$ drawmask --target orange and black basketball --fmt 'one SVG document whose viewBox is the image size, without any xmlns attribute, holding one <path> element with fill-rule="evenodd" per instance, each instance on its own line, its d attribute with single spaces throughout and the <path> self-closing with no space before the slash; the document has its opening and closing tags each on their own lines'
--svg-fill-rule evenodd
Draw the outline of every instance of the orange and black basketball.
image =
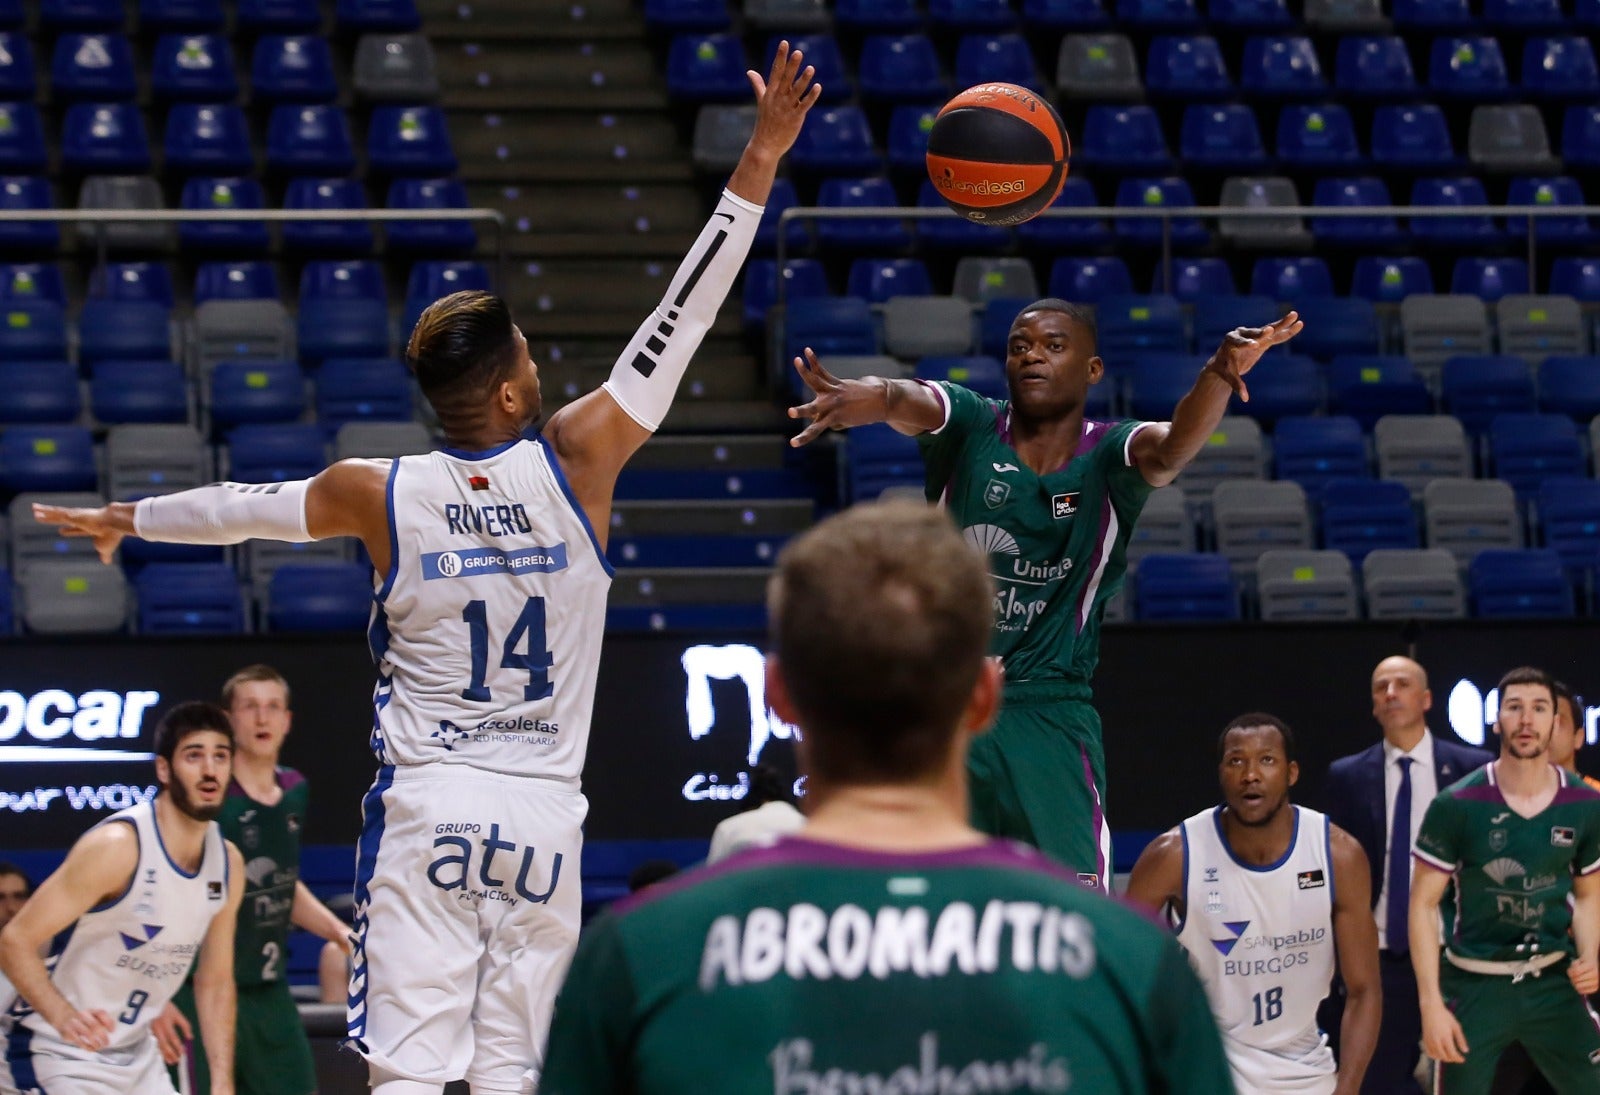
<svg viewBox="0 0 1600 1095">
<path fill-rule="evenodd" d="M 968 89 L 951 99 L 937 115 L 931 131 L 926 161 L 930 178 L 947 204 L 970 220 L 987 225 L 1012 226 L 1030 219 L 1050 205 L 1060 192 L 1067 174 L 1070 142 L 1063 123 L 1052 105 L 1026 88 L 1006 83 L 985 83 Z"/>
</svg>

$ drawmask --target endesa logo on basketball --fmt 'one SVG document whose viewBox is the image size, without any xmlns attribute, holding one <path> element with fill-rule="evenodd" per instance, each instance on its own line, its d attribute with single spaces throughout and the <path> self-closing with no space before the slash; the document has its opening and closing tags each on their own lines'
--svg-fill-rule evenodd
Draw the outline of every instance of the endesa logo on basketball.
<svg viewBox="0 0 1600 1095">
<path fill-rule="evenodd" d="M 566 545 L 562 543 L 548 547 L 541 546 L 512 550 L 488 547 L 451 551 L 425 553 L 420 556 L 423 580 L 463 578 L 487 574 L 549 573 L 566 569 L 568 562 Z"/>
</svg>

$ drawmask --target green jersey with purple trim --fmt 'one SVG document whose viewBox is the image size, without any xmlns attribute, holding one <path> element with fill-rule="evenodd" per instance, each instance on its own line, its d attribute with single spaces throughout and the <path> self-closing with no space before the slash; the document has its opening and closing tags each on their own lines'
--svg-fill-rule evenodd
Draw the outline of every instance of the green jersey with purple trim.
<svg viewBox="0 0 1600 1095">
<path fill-rule="evenodd" d="M 949 415 L 942 429 L 921 435 L 928 499 L 944 504 L 971 544 L 987 555 L 997 589 L 991 653 L 1002 657 L 1007 681 L 1064 680 L 1075 686 L 1073 698 L 1089 699 L 1091 678 L 1099 658 L 1098 638 L 1104 603 L 1120 589 L 1126 566 L 1125 551 L 1138 516 L 1152 488 L 1130 460 L 1127 447 L 1134 433 L 1146 423 L 1085 421 L 1077 452 L 1060 468 L 1040 476 L 1025 465 L 1011 445 L 1009 401 L 996 401 L 949 382 L 931 385 L 948 400 Z"/>
<path fill-rule="evenodd" d="M 922 854 L 863 853 L 796 837 L 647 889 L 613 908 L 586 928 L 557 1006 L 539 1089 L 542 1095 L 593 1093 L 774 1092 L 1069 1092 L 1228 1095 L 1231 1076 L 1203 990 L 1172 936 L 1158 924 L 1077 883 L 1075 877 L 1028 848 L 998 841 L 967 849 Z"/>
<path fill-rule="evenodd" d="M 230 783 L 219 818 L 224 836 L 239 848 L 245 865 L 246 883 L 236 925 L 234 973 L 236 984 L 248 987 L 285 979 L 291 910 L 300 873 L 300 832 L 308 808 L 309 784 L 298 771 L 280 766 L 275 775 L 283 793 L 276 804 L 268 806 L 256 801 L 235 781 Z"/>
<path fill-rule="evenodd" d="M 1562 782 L 1551 804 L 1529 819 L 1509 808 L 1496 781 L 1497 761 L 1478 769 L 1441 792 L 1428 807 L 1413 852 L 1419 861 L 1455 876 L 1441 904 L 1448 949 L 1463 957 L 1493 961 L 1520 961 L 1549 951 L 1575 952 L 1570 935 L 1572 877 L 1600 871 L 1600 794 L 1586 785 L 1580 776 L 1557 769 Z"/>
</svg>

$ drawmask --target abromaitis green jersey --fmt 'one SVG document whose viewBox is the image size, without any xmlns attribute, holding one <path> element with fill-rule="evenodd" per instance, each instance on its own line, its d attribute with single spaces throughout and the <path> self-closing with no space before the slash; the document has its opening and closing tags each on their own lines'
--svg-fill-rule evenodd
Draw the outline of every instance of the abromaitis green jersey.
<svg viewBox="0 0 1600 1095">
<path fill-rule="evenodd" d="M 1089 699 L 1091 678 L 1099 657 L 1098 640 L 1104 603 L 1120 589 L 1126 566 L 1125 551 L 1138 516 L 1152 489 L 1131 461 L 1127 447 L 1134 433 L 1147 423 L 1085 421 L 1077 452 L 1063 467 L 1040 476 L 1025 466 L 1011 445 L 1009 401 L 993 401 L 958 385 L 944 382 L 932 385 L 949 403 L 949 415 L 942 429 L 919 436 L 925 463 L 927 497 L 946 506 L 970 543 L 987 555 L 997 588 L 991 652 L 1002 657 L 1008 681 L 1064 681 L 1075 686 L 1073 698 Z"/>
<path fill-rule="evenodd" d="M 540 1092 L 545 1095 L 609 1092 L 957 1092 L 1229 1093 L 1229 1068 L 1202 989 L 1169 932 L 1113 900 L 1084 889 L 1073 876 L 1028 848 L 998 841 L 967 849 L 925 854 L 880 854 L 792 838 L 648 889 L 601 916 L 587 928 L 557 1005 Z"/>
<path fill-rule="evenodd" d="M 1496 763 L 1488 764 L 1443 790 L 1428 807 L 1413 851 L 1419 861 L 1456 876 L 1441 903 L 1447 947 L 1462 957 L 1494 961 L 1522 961 L 1542 952 L 1561 951 L 1572 954 L 1570 898 L 1573 875 L 1600 871 L 1600 794 L 1588 787 L 1578 775 L 1555 769 L 1563 780 L 1552 803 L 1537 815 L 1527 819 L 1509 808 L 1496 781 Z"/>
</svg>

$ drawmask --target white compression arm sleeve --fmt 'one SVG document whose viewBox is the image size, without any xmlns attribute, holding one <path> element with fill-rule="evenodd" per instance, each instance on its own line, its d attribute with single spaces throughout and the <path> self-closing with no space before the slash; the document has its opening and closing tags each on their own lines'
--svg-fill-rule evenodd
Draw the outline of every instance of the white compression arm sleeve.
<svg viewBox="0 0 1600 1095">
<path fill-rule="evenodd" d="M 713 322 L 746 258 L 764 209 L 725 190 L 714 213 L 679 267 L 660 304 L 635 333 L 603 386 L 629 416 L 650 432 L 657 429 L 668 410 L 690 360 Z"/>
<path fill-rule="evenodd" d="M 314 539 L 307 530 L 305 506 L 310 479 L 270 484 L 216 483 L 170 495 L 141 499 L 134 508 L 135 535 L 150 541 L 216 545 L 231 545 L 255 538 L 304 543 Z"/>
</svg>

